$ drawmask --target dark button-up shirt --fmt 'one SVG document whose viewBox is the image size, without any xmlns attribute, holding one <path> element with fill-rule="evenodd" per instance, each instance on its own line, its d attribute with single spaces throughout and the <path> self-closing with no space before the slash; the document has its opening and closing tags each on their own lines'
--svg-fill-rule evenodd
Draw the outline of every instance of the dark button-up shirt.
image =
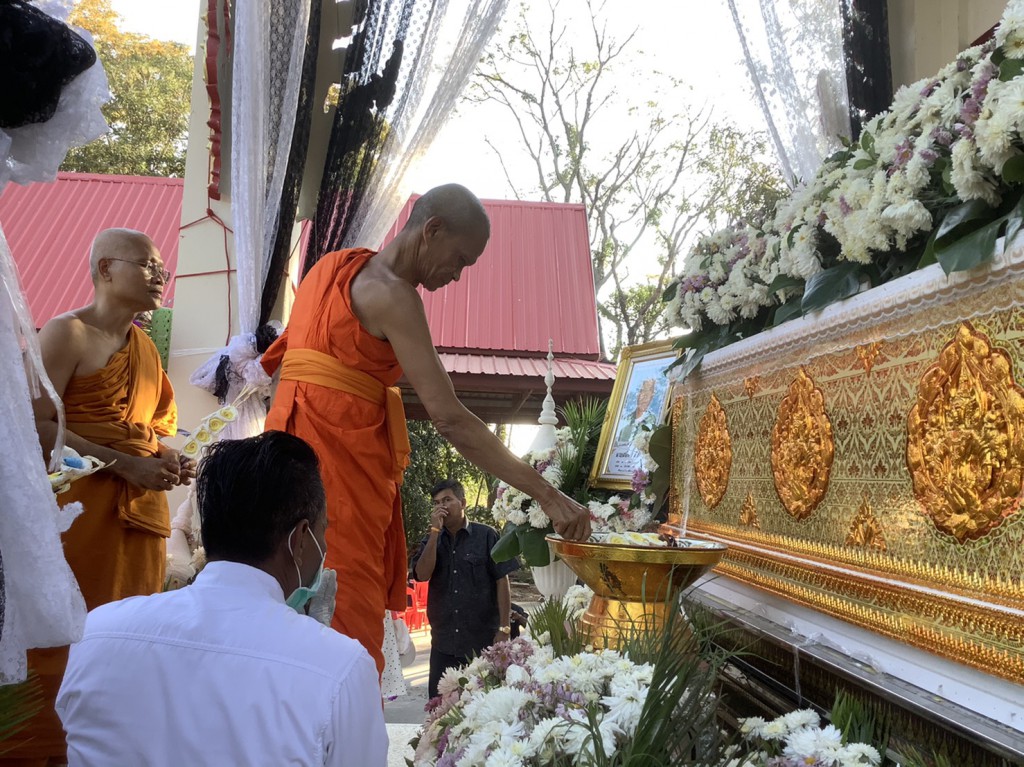
<svg viewBox="0 0 1024 767">
<path fill-rule="evenodd" d="M 470 522 L 453 536 L 445 529 L 438 535 L 435 567 L 429 579 L 427 614 L 431 627 L 432 646 L 442 653 L 461 656 L 478 653 L 491 644 L 499 625 L 497 597 L 497 581 L 520 567 L 516 559 L 495 563 L 489 553 L 498 539 L 498 533 L 488 525 Z M 430 536 L 423 538 L 410 564 L 415 578 L 415 569 Z"/>
</svg>

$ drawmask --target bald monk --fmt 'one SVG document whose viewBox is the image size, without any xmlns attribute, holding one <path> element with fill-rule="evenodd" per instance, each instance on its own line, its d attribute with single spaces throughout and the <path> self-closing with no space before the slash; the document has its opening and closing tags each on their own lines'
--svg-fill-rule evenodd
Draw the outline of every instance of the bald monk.
<svg viewBox="0 0 1024 767">
<path fill-rule="evenodd" d="M 402 232 L 378 253 L 360 248 L 326 254 L 308 273 L 298 289 L 288 329 L 264 355 L 264 367 L 272 374 L 280 364 L 280 381 L 265 427 L 300 436 L 317 450 L 325 485 L 329 518 L 326 566 L 337 570 L 338 584 L 333 627 L 361 642 L 383 671 L 383 619 L 385 608 L 398 611 L 406 609 L 407 561 L 399 489 L 409 450 L 400 396 L 393 386 L 404 372 L 439 432 L 467 459 L 538 500 L 560 534 L 573 539 L 590 537 L 589 512 L 542 479 L 534 469 L 511 454 L 489 428 L 461 404 L 433 345 L 418 286 L 434 291 L 455 280 L 479 258 L 489 238 L 490 224 L 480 201 L 466 188 L 452 184 L 432 189 L 417 200 Z"/>
<path fill-rule="evenodd" d="M 50 320 L 39 334 L 44 366 L 66 408 L 66 443 L 81 454 L 94 456 L 110 466 L 102 471 L 74 482 L 57 500 L 60 505 L 80 500 L 85 510 L 63 537 L 66 558 L 77 578 L 88 609 L 126 597 L 151 594 L 163 589 L 166 539 L 170 532 L 166 491 L 179 484 L 189 484 L 195 466 L 158 441 L 158 437 L 175 435 L 177 418 L 172 388 L 162 369 L 156 345 L 132 322 L 138 313 L 159 308 L 168 276 L 157 248 L 146 235 L 132 230 L 112 229 L 98 234 L 91 249 L 90 269 L 95 293 L 91 304 Z M 41 679 L 46 697 L 43 710 L 24 731 L 0 747 L 0 765 L 42 765 L 66 761 L 64 733 L 53 706 L 67 659 L 67 647 L 29 652 L 29 663 Z M 54 406 L 46 397 L 33 403 L 44 454 L 48 456 L 58 429 Z"/>
</svg>

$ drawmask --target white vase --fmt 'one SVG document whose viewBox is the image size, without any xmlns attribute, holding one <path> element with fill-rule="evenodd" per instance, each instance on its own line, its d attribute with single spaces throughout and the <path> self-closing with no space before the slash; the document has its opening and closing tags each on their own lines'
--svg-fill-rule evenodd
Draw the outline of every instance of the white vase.
<svg viewBox="0 0 1024 767">
<path fill-rule="evenodd" d="M 544 566 L 534 566 L 532 569 L 535 585 L 546 601 L 553 599 L 561 599 L 576 581 L 576 575 L 561 559 L 555 560 L 555 552 L 551 549 L 551 564 Z"/>
</svg>

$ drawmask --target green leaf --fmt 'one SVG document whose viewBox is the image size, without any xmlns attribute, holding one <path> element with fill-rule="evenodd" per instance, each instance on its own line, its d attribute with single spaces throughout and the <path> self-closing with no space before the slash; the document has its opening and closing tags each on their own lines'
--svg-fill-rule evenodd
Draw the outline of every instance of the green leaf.
<svg viewBox="0 0 1024 767">
<path fill-rule="evenodd" d="M 992 258 L 999 232 L 1009 216 L 1005 216 L 977 229 L 954 241 L 941 244 L 937 241 L 934 250 L 936 258 L 947 275 L 953 272 L 968 270 Z"/>
<path fill-rule="evenodd" d="M 801 287 L 805 284 L 803 279 L 793 277 L 779 273 L 768 287 L 768 293 L 772 294 L 785 289 L 797 287 Z"/>
<path fill-rule="evenodd" d="M 977 228 L 993 217 L 994 209 L 982 200 L 975 199 L 964 203 L 949 211 L 938 226 L 935 238 L 937 249 L 949 242 L 955 241 L 970 231 Z"/>
<path fill-rule="evenodd" d="M 935 228 L 932 232 L 926 244 L 919 262 L 918 263 L 916 269 L 921 269 L 931 265 L 937 263 L 934 250 L 936 237 L 939 229 Z"/>
<path fill-rule="evenodd" d="M 951 177 L 952 167 L 949 162 L 944 162 L 941 173 L 943 189 L 946 194 L 951 196 L 955 194 L 955 187 L 952 182 Z"/>
<path fill-rule="evenodd" d="M 651 478 L 650 488 L 660 503 L 667 497 L 671 476 L 672 430 L 670 423 L 653 430 L 649 443 L 649 450 L 651 457 L 658 465 Z"/>
<path fill-rule="evenodd" d="M 1022 194 L 1020 199 L 1007 216 L 1006 236 L 1004 247 L 1008 248 L 1013 245 L 1024 225 L 1024 194 Z"/>
<path fill-rule="evenodd" d="M 671 367 L 679 366 L 680 370 L 678 380 L 682 381 L 695 370 L 698 368 L 703 358 L 710 349 L 706 344 L 700 347 L 690 349 L 685 357 L 681 357 Z"/>
<path fill-rule="evenodd" d="M 875 145 L 875 140 L 873 135 L 869 132 L 865 131 L 861 136 L 860 144 L 862 149 L 870 154 L 873 154 Z"/>
<path fill-rule="evenodd" d="M 677 338 L 673 343 L 673 348 L 678 349 L 686 349 L 703 342 L 705 338 L 704 334 L 700 332 L 691 332 Z"/>
<path fill-rule="evenodd" d="M 803 313 L 819 310 L 835 302 L 849 297 L 856 294 L 860 288 L 860 278 L 862 274 L 862 269 L 860 264 L 845 262 L 838 265 L 822 271 L 808 279 L 801 303 L 801 309 Z"/>
<path fill-rule="evenodd" d="M 550 564 L 550 550 L 545 536 L 550 533 L 550 529 L 542 529 L 526 526 L 526 529 L 520 529 L 517 534 L 522 555 L 529 566 L 544 566 Z"/>
<path fill-rule="evenodd" d="M 1001 174 L 1004 181 L 1011 183 L 1019 183 L 1024 182 L 1024 155 L 1017 155 L 1008 160 L 1003 166 Z"/>
<path fill-rule="evenodd" d="M 520 540 L 518 533 L 521 526 L 508 524 L 505 528 L 502 535 L 492 549 L 491 554 L 492 559 L 496 562 L 501 562 L 509 560 L 520 554 L 521 550 Z"/>
<path fill-rule="evenodd" d="M 864 170 L 873 167 L 875 164 L 874 160 L 862 158 L 856 161 L 853 166 L 854 170 Z"/>
<path fill-rule="evenodd" d="M 1005 59 L 999 65 L 999 80 L 1005 82 L 1016 78 L 1024 74 L 1024 59 Z"/>
<path fill-rule="evenodd" d="M 788 320 L 801 316 L 802 312 L 801 302 L 798 300 L 792 300 L 777 307 L 773 316 L 772 326 L 777 326 Z"/>
<path fill-rule="evenodd" d="M 662 301 L 665 303 L 672 301 L 675 297 L 678 291 L 679 283 L 678 281 L 674 281 L 664 289 L 662 296 Z"/>
</svg>

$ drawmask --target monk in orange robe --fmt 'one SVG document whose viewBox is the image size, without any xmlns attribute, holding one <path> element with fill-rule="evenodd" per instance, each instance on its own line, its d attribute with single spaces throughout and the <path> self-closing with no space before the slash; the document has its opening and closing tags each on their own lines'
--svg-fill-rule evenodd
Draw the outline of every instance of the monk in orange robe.
<svg viewBox="0 0 1024 767">
<path fill-rule="evenodd" d="M 394 385 L 404 372 L 437 428 L 468 460 L 536 498 L 561 534 L 574 539 L 590 537 L 589 512 L 542 479 L 534 469 L 511 454 L 489 428 L 462 405 L 434 348 L 417 286 L 433 291 L 455 280 L 480 257 L 489 237 L 489 222 L 480 201 L 464 187 L 452 184 L 434 188 L 418 199 L 402 232 L 378 253 L 360 248 L 326 254 L 308 273 L 298 289 L 288 328 L 263 357 L 263 366 L 280 380 L 265 428 L 286 431 L 306 440 L 318 453 L 327 496 L 329 518 L 326 565 L 338 571 L 338 585 L 333 627 L 361 642 L 383 672 L 383 620 L 385 609 L 404 610 L 408 574 L 399 490 L 409 448 L 400 395 Z"/>
<path fill-rule="evenodd" d="M 95 240 L 90 264 L 96 293 L 92 304 L 49 321 L 39 334 L 45 368 L 65 404 L 67 430 L 66 443 L 81 454 L 94 456 L 110 465 L 104 470 L 76 481 L 57 500 L 60 505 L 80 501 L 85 510 L 63 537 L 66 556 L 90 610 L 111 601 L 160 591 L 164 581 L 166 537 L 170 534 L 166 489 L 191 480 L 195 467 L 156 439 L 176 434 L 177 415 L 171 385 L 163 371 L 156 345 L 132 322 L 139 312 L 160 307 L 167 276 L 158 251 L 146 235 L 128 230 L 105 230 Z M 65 734 L 53 707 L 67 660 L 68 647 L 30 650 L 28 663 L 39 679 L 45 695 L 44 708 L 26 728 L 0 747 L 0 765 L 42 765 L 66 763 Z M 53 405 L 46 399 L 34 403 L 45 456 L 53 445 L 57 427 Z"/>
</svg>

